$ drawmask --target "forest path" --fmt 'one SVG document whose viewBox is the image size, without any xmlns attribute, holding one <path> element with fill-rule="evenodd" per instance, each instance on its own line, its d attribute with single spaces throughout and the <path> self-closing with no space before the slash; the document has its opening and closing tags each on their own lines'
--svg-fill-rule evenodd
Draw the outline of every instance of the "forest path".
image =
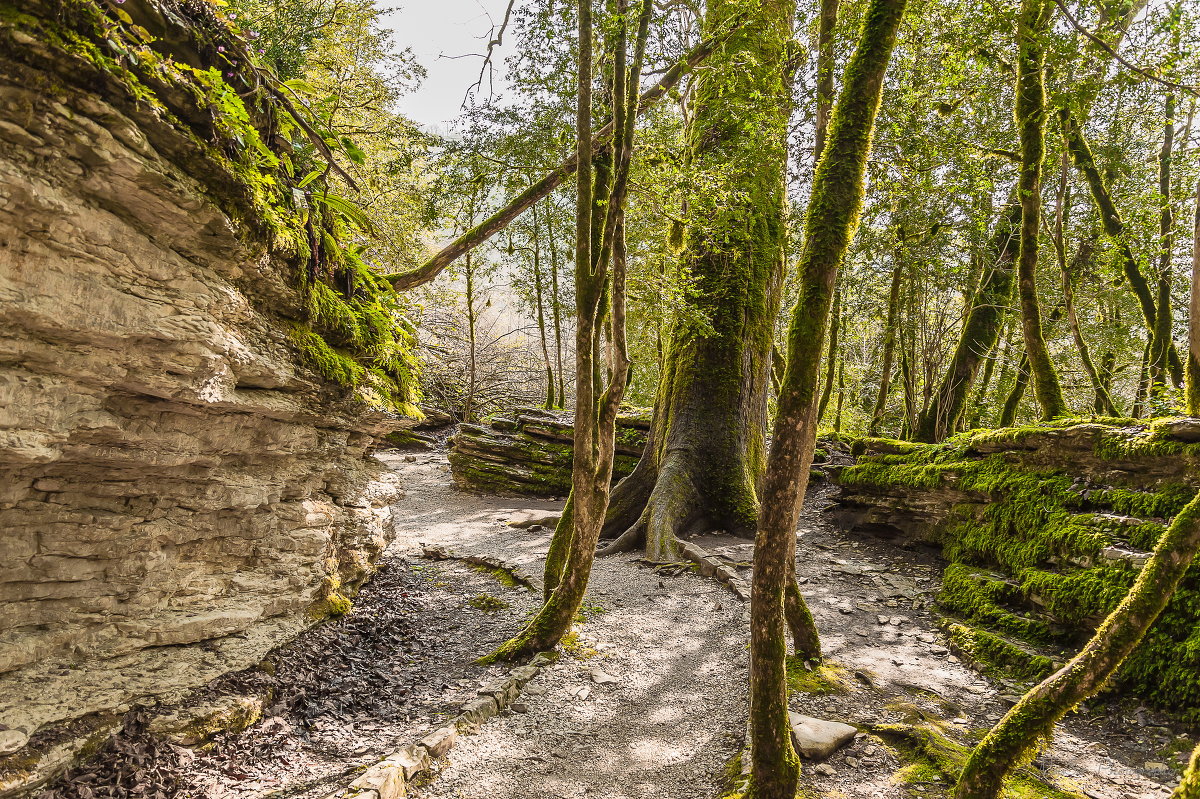
<svg viewBox="0 0 1200 799">
<path fill-rule="evenodd" d="M 514 712 L 506 712 L 459 742 L 432 781 L 411 793 L 418 799 L 572 799 L 583 796 L 628 799 L 713 797 L 718 793 L 724 767 L 740 745 L 746 710 L 747 606 L 714 581 L 689 573 L 663 579 L 628 556 L 597 559 L 585 603 L 587 622 L 560 659 L 530 684 Z M 844 668 L 844 693 L 792 693 L 791 708 L 809 715 L 863 725 L 905 722 L 915 712 L 942 721 L 965 738 L 995 722 L 1010 705 L 996 687 L 949 653 L 929 606 L 939 587 L 940 566 L 932 556 L 846 533 L 828 524 L 820 513 L 830 489 L 817 485 L 810 495 L 800 527 L 798 573 L 820 629 L 827 660 Z M 446 547 L 458 554 L 492 555 L 520 564 L 524 573 L 540 576 L 551 532 L 513 529 L 505 521 L 519 508 L 558 509 L 562 503 L 472 495 L 452 488 L 443 454 L 420 454 L 410 463 L 400 455 L 382 456 L 400 473 L 408 495 L 399 507 L 399 548 L 419 551 L 421 543 Z M 1035 766 L 1095 799 L 1149 799 L 1166 796 L 1174 779 L 1166 773 L 1149 775 L 1144 766 L 1169 739 L 1153 739 L 1148 728 L 1159 729 L 1152 714 L 1104 711 L 1071 717 Z M 945 795 L 946 786 L 935 781 L 902 785 L 894 778 L 902 763 L 873 736 L 863 735 L 821 764 L 805 764 L 804 781 L 820 796 L 873 799 Z M 700 536 L 696 542 L 736 560 L 750 560 L 750 542 L 722 536 Z"/>
<path fill-rule="evenodd" d="M 427 787 L 417 787 L 411 794 L 422 799 L 473 797 L 495 799 L 572 799 L 579 797 L 626 799 L 715 796 L 725 764 L 740 745 L 746 709 L 745 606 L 714 581 L 691 574 L 667 579 L 634 564 L 632 556 L 597 560 L 583 608 L 587 621 L 561 658 L 527 686 L 517 706 L 526 713 L 507 713 L 487 723 L 478 734 L 461 737 L 446 763 Z M 512 529 L 503 521 L 517 508 L 559 509 L 562 504 L 477 496 L 456 491 L 449 485 L 442 457 L 422 454 L 414 465 L 389 459 L 402 476 L 408 496 L 399 508 L 399 540 L 417 548 L 420 543 L 443 546 L 456 553 L 492 555 L 522 564 L 522 572 L 540 576 L 551 533 Z"/>
</svg>

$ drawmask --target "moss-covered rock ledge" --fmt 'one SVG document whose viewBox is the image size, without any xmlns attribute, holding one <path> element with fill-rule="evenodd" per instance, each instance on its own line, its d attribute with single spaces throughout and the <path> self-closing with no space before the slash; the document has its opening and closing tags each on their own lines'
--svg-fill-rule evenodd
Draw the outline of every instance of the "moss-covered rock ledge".
<svg viewBox="0 0 1200 799">
<path fill-rule="evenodd" d="M 534 408 L 522 408 L 511 418 L 497 418 L 483 425 L 462 424 L 453 439 L 449 458 L 455 483 L 465 489 L 492 493 L 547 497 L 564 497 L 570 492 L 572 455 L 573 418 L 571 414 Z M 651 409 L 626 409 L 618 416 L 614 468 L 614 481 L 631 472 L 642 452 L 650 425 Z"/>
<path fill-rule="evenodd" d="M 1200 483 L 1200 419 L 1168 419 L 1149 424 L 1123 420 L 1078 421 L 962 434 L 938 446 L 867 438 L 857 444 L 858 463 L 834 475 L 844 491 L 832 512 L 842 526 L 917 543 L 937 544 L 948 563 L 938 603 L 956 650 L 998 676 L 1025 682 L 1041 678 L 1074 653 L 1123 596 L 1172 517 L 1193 497 Z M 1200 719 L 1200 572 L 1193 569 L 1161 618 L 1119 674 L 1119 687 L 1155 704 Z"/>
</svg>

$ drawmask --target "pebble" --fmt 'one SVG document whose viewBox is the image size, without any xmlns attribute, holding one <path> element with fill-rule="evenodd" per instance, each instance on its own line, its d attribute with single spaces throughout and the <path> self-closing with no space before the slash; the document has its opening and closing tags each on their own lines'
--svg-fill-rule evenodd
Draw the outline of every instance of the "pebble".
<svg viewBox="0 0 1200 799">
<path fill-rule="evenodd" d="M 827 764 L 823 763 L 817 765 L 814 770 L 816 774 L 823 776 L 833 776 L 836 772 L 834 768 Z"/>
</svg>

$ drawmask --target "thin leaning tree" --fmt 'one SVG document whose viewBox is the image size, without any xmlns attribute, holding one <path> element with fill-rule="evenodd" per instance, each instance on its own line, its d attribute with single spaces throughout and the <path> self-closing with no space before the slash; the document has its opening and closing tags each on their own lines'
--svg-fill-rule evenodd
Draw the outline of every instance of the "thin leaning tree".
<svg viewBox="0 0 1200 799">
<path fill-rule="evenodd" d="M 522 632 L 482 660 L 514 659 L 555 647 L 569 630 L 584 597 L 609 499 L 615 444 L 615 421 L 630 369 L 626 338 L 626 252 L 624 218 L 638 101 L 638 85 L 653 8 L 653 0 L 613 0 L 609 4 L 616 28 L 610 39 L 612 49 L 609 87 L 614 135 L 611 159 L 603 171 L 593 169 L 592 100 L 593 29 L 591 0 L 580 0 L 578 9 L 579 53 L 576 122 L 577 165 L 575 279 L 576 307 L 576 400 L 570 509 L 554 533 L 555 547 L 561 554 L 560 569 L 541 609 Z M 630 59 L 629 44 L 631 26 L 634 42 Z"/>
<path fill-rule="evenodd" d="M 839 267 L 853 237 L 859 219 L 864 191 L 864 175 L 884 78 L 907 0 L 870 0 L 855 51 L 846 68 L 843 88 L 834 110 L 825 149 L 816 171 L 805 224 L 805 240 L 797 267 L 801 289 L 792 313 L 787 340 L 787 359 L 764 482 L 755 549 L 751 609 L 750 722 L 753 796 L 757 799 L 795 799 L 800 764 L 791 742 L 787 700 L 785 595 L 791 582 L 788 565 L 795 561 L 796 529 L 815 446 L 819 366 Z"/>
</svg>

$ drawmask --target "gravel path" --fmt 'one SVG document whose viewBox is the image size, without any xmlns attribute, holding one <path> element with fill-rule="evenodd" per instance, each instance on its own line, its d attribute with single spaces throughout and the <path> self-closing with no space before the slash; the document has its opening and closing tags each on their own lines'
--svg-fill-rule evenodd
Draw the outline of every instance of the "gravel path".
<svg viewBox="0 0 1200 799">
<path fill-rule="evenodd" d="M 562 503 L 480 496 L 454 490 L 443 453 L 380 455 L 402 478 L 407 497 L 397 506 L 399 537 L 347 617 L 313 629 L 269 656 L 271 667 L 229 675 L 201 692 L 200 697 L 272 693 L 264 719 L 240 734 L 222 734 L 210 750 L 199 752 L 163 743 L 147 733 L 139 716 L 95 758 L 41 794 L 48 799 L 285 799 L 324 797 L 356 771 L 431 730 L 505 667 L 477 667 L 473 661 L 518 630 L 539 603 L 537 592 L 501 585 L 493 576 L 454 560 L 433 563 L 420 556 L 426 544 L 460 555 L 497 556 L 539 580 L 551 531 L 514 529 L 506 523 L 520 509 L 558 510 Z M 696 799 L 718 795 L 725 766 L 741 745 L 746 713 L 748 607 L 713 580 L 688 572 L 670 578 L 656 574 L 631 555 L 597 560 L 579 624 L 558 660 L 535 677 L 515 704 L 473 734 L 460 736 L 452 752 L 409 789 L 413 799 Z M 798 573 L 822 633 L 825 654 L 843 685 L 836 691 L 792 694 L 794 711 L 864 727 L 929 719 L 966 742 L 996 721 L 1014 699 L 1010 689 L 988 682 L 949 651 L 929 607 L 939 587 L 940 565 L 930 553 L 902 549 L 884 540 L 847 534 L 827 523 L 821 511 L 832 490 L 818 484 L 811 493 L 799 531 Z M 1178 778 L 1166 767 L 1171 752 L 1190 753 L 1193 744 L 1162 718 L 1128 701 L 1109 706 L 1097 703 L 1070 717 L 1035 767 L 1093 799 L 1163 799 Z M 842 799 L 946 797 L 948 786 L 936 780 L 902 785 L 898 755 L 874 735 L 864 733 L 821 764 L 805 763 L 803 780 L 811 795 Z M 745 569 L 753 545 L 729 537 L 701 536 L 695 542 Z"/>
<path fill-rule="evenodd" d="M 532 683 L 515 713 L 507 712 L 474 735 L 463 737 L 434 779 L 412 793 L 419 799 L 531 799 L 592 796 L 679 799 L 717 795 L 723 767 L 741 744 L 746 708 L 747 606 L 711 580 L 690 574 L 662 579 L 630 557 L 598 559 L 587 596 L 588 620 L 561 660 Z M 826 657 L 847 675 L 844 693 L 792 695 L 792 709 L 811 715 L 866 726 L 935 718 L 967 741 L 995 722 L 1012 703 L 1011 690 L 988 681 L 951 653 L 929 607 L 940 586 L 940 565 L 931 554 L 901 549 L 882 540 L 845 533 L 826 522 L 819 510 L 829 502 L 831 488 L 817 485 L 811 493 L 800 528 L 798 573 L 822 633 Z M 1176 735 L 1162 718 L 1126 702 L 1112 708 L 1098 704 L 1070 717 L 1058 730 L 1053 746 L 1034 763 L 1039 770 L 1095 799 L 1159 799 L 1178 778 L 1156 767 Z M 404 538 L 521 563 L 524 572 L 539 575 L 551 532 L 532 533 L 507 527 L 504 520 L 521 508 L 559 509 L 560 503 L 480 497 L 452 490 L 442 456 L 420 455 L 416 463 L 394 462 L 409 491 Z M 899 799 L 912 796 L 945 796 L 946 784 L 900 784 L 895 775 L 903 765 L 878 737 L 862 734 L 822 764 L 805 764 L 804 782 L 818 795 L 851 799 Z M 752 549 L 748 541 L 703 535 L 695 542 L 734 561 L 749 561 Z"/>
<path fill-rule="evenodd" d="M 488 723 L 477 735 L 463 737 L 430 783 L 411 792 L 418 799 L 477 797 L 491 799 L 571 799 L 578 796 L 616 799 L 715 796 L 724 766 L 740 745 L 746 702 L 745 606 L 715 582 L 692 574 L 663 578 L 628 557 L 597 560 L 585 601 L 586 623 L 560 659 L 528 686 L 516 709 Z M 410 498 L 401 539 L 445 546 L 458 553 L 487 554 L 523 564 L 523 571 L 539 575 L 551 532 L 510 529 L 503 521 L 516 508 L 558 509 L 562 503 L 499 500 L 456 492 L 447 486 L 439 457 L 421 455 L 416 464 L 397 463 Z"/>
</svg>

